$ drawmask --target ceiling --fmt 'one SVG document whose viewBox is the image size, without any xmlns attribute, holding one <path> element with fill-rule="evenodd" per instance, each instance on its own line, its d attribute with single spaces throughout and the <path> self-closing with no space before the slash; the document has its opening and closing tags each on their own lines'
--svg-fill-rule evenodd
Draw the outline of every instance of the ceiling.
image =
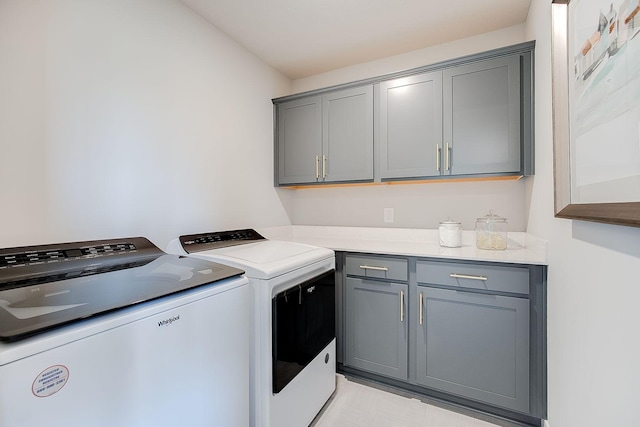
<svg viewBox="0 0 640 427">
<path fill-rule="evenodd" d="M 292 79 L 296 79 L 472 36 L 524 23 L 532 0 L 277 0 L 179 0 L 261 59 Z"/>
</svg>

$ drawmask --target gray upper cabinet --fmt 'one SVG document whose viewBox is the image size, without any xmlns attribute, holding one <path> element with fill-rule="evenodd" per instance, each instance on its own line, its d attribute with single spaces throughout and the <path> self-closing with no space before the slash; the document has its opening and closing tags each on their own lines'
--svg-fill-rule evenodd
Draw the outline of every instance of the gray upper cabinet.
<svg viewBox="0 0 640 427">
<path fill-rule="evenodd" d="M 518 173 L 522 172 L 521 159 L 521 144 L 520 55 L 512 55 L 448 68 L 438 71 L 387 81 L 380 83 L 379 125 L 380 179 L 425 178 L 437 176 Z"/>
<path fill-rule="evenodd" d="M 373 86 L 365 86 L 360 88 L 347 89 L 320 96 L 309 97 L 278 104 L 277 109 L 277 120 L 278 184 L 305 184 L 325 182 L 340 182 L 373 180 Z"/>
<path fill-rule="evenodd" d="M 323 96 L 323 178 L 325 182 L 356 181 L 373 180 L 373 86 L 367 86 L 359 88 L 345 90 Z"/>
<path fill-rule="evenodd" d="M 316 182 L 318 174 L 322 143 L 322 100 L 321 96 L 316 96 L 288 102 L 278 105 L 278 138 L 277 142 L 278 150 L 278 180 L 280 184 L 303 183 Z"/>
<path fill-rule="evenodd" d="M 534 174 L 533 99 L 533 41 L 436 64 L 298 95 L 274 99 L 276 118 L 276 185 L 285 185 L 354 182 L 376 182 L 405 180 L 530 175 Z"/>
<path fill-rule="evenodd" d="M 437 176 L 441 174 L 442 126 L 442 72 L 438 71 L 393 80 L 380 83 L 379 124 L 380 164 L 380 175 L 381 179 Z"/>
<path fill-rule="evenodd" d="M 444 173 L 454 175 L 497 173 L 517 173 L 521 171 L 521 141 L 520 58 L 519 54 L 506 57 L 486 60 L 443 70 L 443 115 L 444 137 Z"/>
</svg>

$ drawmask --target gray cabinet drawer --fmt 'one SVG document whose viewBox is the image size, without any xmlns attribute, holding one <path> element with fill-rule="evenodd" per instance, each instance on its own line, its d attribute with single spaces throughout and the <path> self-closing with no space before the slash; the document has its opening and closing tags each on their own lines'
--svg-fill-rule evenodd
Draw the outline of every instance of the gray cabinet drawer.
<svg viewBox="0 0 640 427">
<path fill-rule="evenodd" d="M 465 288 L 524 294 L 529 295 L 529 269 L 525 267 L 506 267 L 490 265 L 417 260 L 417 282 L 421 284 L 427 284 L 442 285 Z"/>
<path fill-rule="evenodd" d="M 349 275 L 355 275 L 370 278 L 377 278 L 404 281 L 408 281 L 408 263 L 407 259 L 399 258 L 371 256 L 365 255 L 366 256 L 347 255 L 346 260 L 346 273 Z"/>
</svg>

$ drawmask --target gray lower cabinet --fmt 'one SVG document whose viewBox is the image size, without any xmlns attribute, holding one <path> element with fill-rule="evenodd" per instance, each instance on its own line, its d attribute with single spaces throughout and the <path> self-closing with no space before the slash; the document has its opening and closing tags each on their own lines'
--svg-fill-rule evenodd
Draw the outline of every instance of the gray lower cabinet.
<svg viewBox="0 0 640 427">
<path fill-rule="evenodd" d="M 546 266 L 357 253 L 338 253 L 343 299 L 338 308 L 340 314 L 338 352 L 344 355 L 343 363 L 345 372 L 362 374 L 381 382 L 430 395 L 528 424 L 536 424 L 546 417 Z"/>
<path fill-rule="evenodd" d="M 306 184 L 328 182 L 373 181 L 373 86 L 367 86 L 342 90 L 319 96 L 306 97 L 278 104 L 276 108 L 277 122 L 277 162 L 277 185 Z"/>
<path fill-rule="evenodd" d="M 407 380 L 408 366 L 407 362 L 408 350 L 408 319 L 406 311 L 408 288 L 407 284 L 401 284 L 347 277 L 345 281 L 345 365 L 357 368 L 396 379 Z"/>
<path fill-rule="evenodd" d="M 523 412 L 529 412 L 529 303 L 527 299 L 418 286 L 419 309 L 419 324 L 416 343 L 417 355 L 417 383 L 435 389 Z"/>
</svg>

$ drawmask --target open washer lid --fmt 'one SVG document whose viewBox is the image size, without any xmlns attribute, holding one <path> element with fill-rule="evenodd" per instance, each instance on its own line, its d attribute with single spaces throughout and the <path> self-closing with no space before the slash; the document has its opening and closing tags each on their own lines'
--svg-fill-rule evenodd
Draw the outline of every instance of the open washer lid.
<svg viewBox="0 0 640 427">
<path fill-rule="evenodd" d="M 219 262 L 245 270 L 247 277 L 259 279 L 270 279 L 329 258 L 334 258 L 334 252 L 329 249 L 304 244 L 266 239 L 252 229 L 196 234 L 198 235 L 181 236 L 178 240 L 180 244 L 180 249 L 191 256 Z"/>
</svg>

